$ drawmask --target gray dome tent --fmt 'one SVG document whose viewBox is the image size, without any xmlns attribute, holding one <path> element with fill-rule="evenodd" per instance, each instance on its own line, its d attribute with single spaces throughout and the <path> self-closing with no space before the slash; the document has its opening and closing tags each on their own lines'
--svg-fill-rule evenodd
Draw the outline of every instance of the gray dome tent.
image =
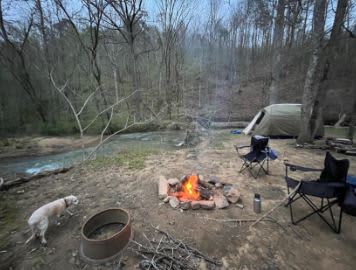
<svg viewBox="0 0 356 270">
<path fill-rule="evenodd" d="M 267 136 L 294 137 L 298 137 L 300 129 L 301 113 L 301 104 L 274 104 L 266 107 L 259 111 L 253 119 L 249 124 L 243 131 L 244 134 L 255 134 Z M 315 137 L 322 137 L 324 133 L 323 125 L 320 125 L 316 133 Z"/>
</svg>

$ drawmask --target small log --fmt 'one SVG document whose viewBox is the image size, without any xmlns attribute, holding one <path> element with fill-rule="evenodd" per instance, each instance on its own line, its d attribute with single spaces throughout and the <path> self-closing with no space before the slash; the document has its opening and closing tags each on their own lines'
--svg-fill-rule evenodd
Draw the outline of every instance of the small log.
<svg viewBox="0 0 356 270">
<path fill-rule="evenodd" d="M 20 177 L 14 180 L 5 182 L 0 186 L 0 190 L 7 190 L 13 187 L 18 186 L 30 181 L 41 178 L 53 175 L 56 175 L 61 173 L 65 173 L 72 169 L 74 167 L 64 167 L 66 168 L 62 168 L 54 170 L 48 171 L 44 171 L 34 175 L 26 177 Z"/>
<path fill-rule="evenodd" d="M 345 152 L 346 155 L 355 156 L 356 156 L 356 150 L 349 150 Z"/>
</svg>

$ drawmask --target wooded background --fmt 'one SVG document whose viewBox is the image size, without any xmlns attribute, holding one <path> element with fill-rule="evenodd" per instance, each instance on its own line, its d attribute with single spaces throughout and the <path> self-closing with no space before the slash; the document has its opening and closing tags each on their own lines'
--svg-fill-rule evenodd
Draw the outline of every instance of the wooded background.
<svg viewBox="0 0 356 270">
<path fill-rule="evenodd" d="M 41 133 L 46 134 L 72 134 L 78 131 L 73 113 L 64 97 L 69 99 L 84 124 L 103 111 L 86 132 L 99 134 L 112 117 L 107 133 L 122 128 L 128 122 L 143 122 L 149 119 L 165 119 L 177 121 L 188 116 L 209 115 L 218 120 L 250 120 L 257 111 L 268 104 L 289 102 L 305 104 L 303 110 L 306 129 L 311 133 L 315 124 L 307 122 L 322 116 L 325 123 L 334 123 L 345 114 L 347 123 L 356 113 L 356 31 L 355 2 L 348 0 L 238 0 L 234 1 L 204 0 L 158 0 L 154 1 L 130 0 L 17 0 L 0 0 L 0 135 Z M 79 110 L 90 95 L 87 106 Z"/>
</svg>

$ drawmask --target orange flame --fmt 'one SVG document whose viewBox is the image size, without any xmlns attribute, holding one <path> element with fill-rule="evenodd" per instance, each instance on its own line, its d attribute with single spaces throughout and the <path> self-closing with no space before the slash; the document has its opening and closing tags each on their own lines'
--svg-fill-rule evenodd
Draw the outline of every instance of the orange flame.
<svg viewBox="0 0 356 270">
<path fill-rule="evenodd" d="M 181 200 L 199 200 L 200 198 L 200 194 L 198 190 L 197 191 L 198 185 L 198 179 L 199 181 L 198 175 L 192 175 L 187 177 L 189 178 L 184 182 L 182 186 L 182 190 L 175 195 Z"/>
</svg>

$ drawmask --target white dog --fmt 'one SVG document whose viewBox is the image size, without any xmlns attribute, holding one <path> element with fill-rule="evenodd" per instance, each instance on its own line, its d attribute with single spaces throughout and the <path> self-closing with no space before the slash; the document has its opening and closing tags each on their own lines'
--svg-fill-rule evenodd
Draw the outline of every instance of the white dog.
<svg viewBox="0 0 356 270">
<path fill-rule="evenodd" d="M 66 209 L 72 205 L 77 205 L 79 202 L 78 198 L 72 195 L 56 200 L 45 205 L 41 207 L 34 211 L 28 220 L 28 223 L 31 229 L 32 233 L 31 237 L 24 243 L 26 244 L 37 236 L 41 236 L 41 243 L 46 244 L 47 242 L 45 238 L 45 234 L 47 230 L 49 223 L 49 218 L 55 216 L 56 216 L 58 219 L 65 209 L 71 216 L 72 214 Z"/>
</svg>

